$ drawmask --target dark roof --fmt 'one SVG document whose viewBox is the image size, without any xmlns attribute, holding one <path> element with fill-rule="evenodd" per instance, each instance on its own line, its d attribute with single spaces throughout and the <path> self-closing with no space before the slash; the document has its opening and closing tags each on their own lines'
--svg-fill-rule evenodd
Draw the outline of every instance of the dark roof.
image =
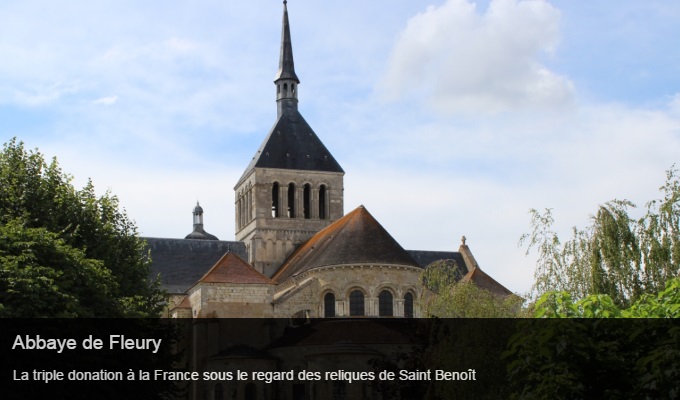
<svg viewBox="0 0 680 400">
<path fill-rule="evenodd" d="M 150 252 L 152 262 L 151 267 L 151 277 L 154 278 L 160 274 L 162 286 L 170 293 L 183 293 L 196 282 L 229 251 L 236 253 L 242 258 L 246 258 L 246 250 L 244 242 L 237 242 L 209 240 L 175 239 L 161 238 L 141 238 L 147 241 L 147 247 Z"/>
<path fill-rule="evenodd" d="M 202 224 L 198 224 L 194 226 L 194 231 L 185 237 L 185 239 L 204 240 L 220 240 L 215 236 L 211 234 L 210 234 L 203 229 Z"/>
<path fill-rule="evenodd" d="M 227 283 L 250 284 L 274 284 L 276 283 L 257 271 L 239 256 L 232 252 L 228 252 L 198 281 L 201 283 Z"/>
<path fill-rule="evenodd" d="M 355 264 L 373 264 L 419 266 L 412 258 L 362 205 L 356 209 L 316 234 L 293 252 L 271 279 L 281 282 L 291 277 L 312 269 L 332 265 Z"/>
<path fill-rule="evenodd" d="M 282 114 L 269 133 L 246 169 L 237 186 L 248 174 L 254 168 L 270 168 L 315 171 L 335 172 L 344 173 L 344 171 L 299 112 L 295 109 Z"/>
<path fill-rule="evenodd" d="M 276 81 L 280 79 L 292 79 L 299 83 L 299 80 L 294 69 L 294 63 L 292 49 L 292 45 L 287 8 L 285 1 L 283 5 L 284 8 L 282 26 L 281 46 L 280 53 L 279 69 L 274 80 Z"/>
<path fill-rule="evenodd" d="M 461 272 L 461 276 L 465 275 L 468 271 L 461 253 L 459 252 L 436 251 L 410 250 L 406 250 L 416 262 L 423 268 L 424 268 L 436 261 L 443 260 L 454 260 Z"/>
</svg>

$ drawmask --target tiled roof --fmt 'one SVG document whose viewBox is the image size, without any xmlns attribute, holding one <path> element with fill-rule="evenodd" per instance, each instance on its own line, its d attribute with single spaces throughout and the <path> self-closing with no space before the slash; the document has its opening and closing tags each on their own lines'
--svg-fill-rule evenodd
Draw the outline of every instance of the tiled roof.
<svg viewBox="0 0 680 400">
<path fill-rule="evenodd" d="M 461 279 L 461 282 L 472 282 L 479 287 L 497 295 L 505 297 L 514 294 L 483 271 L 478 267 L 473 269 Z"/>
<path fill-rule="evenodd" d="M 246 169 L 237 186 L 249 173 L 254 168 L 270 168 L 344 173 L 344 171 L 309 125 L 296 109 L 281 115 L 269 133 Z"/>
<path fill-rule="evenodd" d="M 173 308 L 182 308 L 187 309 L 185 308 L 191 309 L 191 304 L 189 298 L 189 296 L 185 296 L 181 302 Z"/>
<path fill-rule="evenodd" d="M 234 252 L 243 258 L 247 256 L 244 242 L 238 242 L 207 240 L 176 239 L 160 238 L 141 238 L 147 241 L 147 247 L 150 252 L 152 262 L 150 276 L 154 280 L 159 274 L 162 286 L 170 293 L 183 293 L 200 279 L 226 252 Z"/>
<path fill-rule="evenodd" d="M 367 264 L 400 265 L 419 267 L 418 263 L 412 258 L 363 206 L 361 206 L 316 234 L 293 252 L 278 271 L 272 276 L 273 280 L 280 282 L 306 271 L 323 266 L 350 264 Z"/>
<path fill-rule="evenodd" d="M 219 240 L 217 237 L 205 231 L 201 225 L 194 228 L 194 229 L 190 234 L 185 237 L 185 239 L 204 240 Z"/>
<path fill-rule="evenodd" d="M 460 252 L 433 251 L 415 250 L 406 250 L 416 262 L 423 268 L 425 268 L 436 261 L 445 260 L 453 260 L 458 268 L 461 276 L 464 276 L 468 271 L 464 260 Z"/>
<path fill-rule="evenodd" d="M 197 282 L 202 283 L 225 283 L 248 284 L 275 284 L 275 282 L 263 275 L 234 253 L 228 252 Z"/>
</svg>

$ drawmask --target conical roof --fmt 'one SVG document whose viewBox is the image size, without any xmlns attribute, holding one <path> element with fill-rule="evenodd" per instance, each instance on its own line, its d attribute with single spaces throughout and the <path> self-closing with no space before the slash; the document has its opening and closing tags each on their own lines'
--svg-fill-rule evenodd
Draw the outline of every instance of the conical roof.
<svg viewBox="0 0 680 400">
<path fill-rule="evenodd" d="M 273 281 L 257 271 L 251 266 L 237 255 L 231 252 L 227 252 L 197 283 L 225 283 L 248 284 L 276 284 Z"/>
<path fill-rule="evenodd" d="M 291 277 L 309 270 L 326 266 L 351 264 L 360 265 L 399 265 L 420 267 L 413 259 L 364 207 L 360 206 L 326 228 L 319 232 L 303 244 L 286 260 L 282 266 L 271 278 L 277 282 L 281 282 Z"/>
</svg>

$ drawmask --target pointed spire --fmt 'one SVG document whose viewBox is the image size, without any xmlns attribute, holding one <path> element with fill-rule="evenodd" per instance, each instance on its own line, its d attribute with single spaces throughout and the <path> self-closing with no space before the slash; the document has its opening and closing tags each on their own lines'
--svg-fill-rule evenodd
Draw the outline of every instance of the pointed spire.
<svg viewBox="0 0 680 400">
<path fill-rule="evenodd" d="M 279 65 L 279 69 L 275 78 L 275 82 L 282 79 L 291 79 L 298 83 L 300 82 L 295 72 L 290 31 L 287 7 L 287 1 L 283 0 L 283 14 L 282 31 L 280 55 Z"/>
<path fill-rule="evenodd" d="M 277 116 L 279 118 L 284 114 L 294 115 L 297 111 L 297 86 L 300 82 L 295 72 L 294 67 L 290 30 L 287 7 L 287 2 L 284 0 L 283 5 L 284 9 L 283 16 L 281 44 L 279 65 L 279 69 L 275 78 L 274 82 L 276 86 Z"/>
</svg>

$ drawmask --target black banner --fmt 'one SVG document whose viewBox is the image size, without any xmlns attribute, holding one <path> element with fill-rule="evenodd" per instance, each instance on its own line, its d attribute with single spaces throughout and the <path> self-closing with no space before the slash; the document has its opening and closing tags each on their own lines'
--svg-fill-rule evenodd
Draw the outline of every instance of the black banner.
<svg viewBox="0 0 680 400">
<path fill-rule="evenodd" d="M 295 399 L 476 399 L 523 398 L 538 399 L 559 397 L 573 399 L 680 398 L 680 320 L 593 319 L 538 320 L 534 319 L 437 319 L 359 318 L 310 320 L 272 319 L 116 319 L 0 319 L 3 399 L 65 398 L 74 399 Z"/>
</svg>

